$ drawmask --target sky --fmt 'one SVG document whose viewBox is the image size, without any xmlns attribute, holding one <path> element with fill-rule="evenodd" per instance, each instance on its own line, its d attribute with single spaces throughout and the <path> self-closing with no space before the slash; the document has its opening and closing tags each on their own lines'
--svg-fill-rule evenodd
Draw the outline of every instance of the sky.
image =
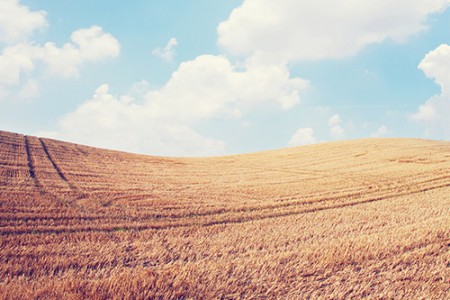
<svg viewBox="0 0 450 300">
<path fill-rule="evenodd" d="M 449 0 L 278 0 L 242 0 L 210 1 L 202 0 L 104 1 L 0 0 L 0 129 L 105 148 L 152 155 L 171 156 L 203 156 L 245 153 L 332 141 L 373 137 L 400 137 L 450 140 L 450 17 Z"/>
</svg>

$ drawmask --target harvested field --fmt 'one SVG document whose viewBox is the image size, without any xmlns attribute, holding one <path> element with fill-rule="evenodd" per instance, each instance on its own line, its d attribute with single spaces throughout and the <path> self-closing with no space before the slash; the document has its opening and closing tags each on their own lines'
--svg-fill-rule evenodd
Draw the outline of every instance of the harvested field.
<svg viewBox="0 0 450 300">
<path fill-rule="evenodd" d="M 409 139 L 371 139 L 330 143 L 234 156 L 205 158 L 164 158 L 124 153 L 0 131 L 0 299 L 50 298 L 71 299 L 155 299 L 294 299 L 317 298 L 330 299 L 359 298 L 450 299 L 450 142 Z"/>
</svg>

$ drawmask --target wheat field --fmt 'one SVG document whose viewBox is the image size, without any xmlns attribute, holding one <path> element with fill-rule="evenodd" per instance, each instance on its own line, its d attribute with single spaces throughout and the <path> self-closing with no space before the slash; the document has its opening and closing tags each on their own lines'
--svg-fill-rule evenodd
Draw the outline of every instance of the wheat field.
<svg viewBox="0 0 450 300">
<path fill-rule="evenodd" d="M 450 299 L 450 142 L 410 139 L 369 139 L 328 143 L 243 155 L 203 158 L 173 158 L 146 156 L 106 150 L 7 132 L 0 132 L 0 299 L 330 299 Z"/>
</svg>

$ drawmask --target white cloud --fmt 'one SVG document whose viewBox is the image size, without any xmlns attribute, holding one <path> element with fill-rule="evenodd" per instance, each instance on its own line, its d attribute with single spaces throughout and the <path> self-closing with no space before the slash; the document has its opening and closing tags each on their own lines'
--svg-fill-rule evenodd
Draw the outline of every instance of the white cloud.
<svg viewBox="0 0 450 300">
<path fill-rule="evenodd" d="M 269 103 L 277 103 L 284 109 L 288 109 L 300 102 L 300 94 L 308 88 L 308 82 L 297 77 L 291 78 L 287 65 L 266 63 L 257 57 L 251 57 L 242 64 L 233 65 L 224 56 L 202 55 L 191 61 L 182 63 L 166 85 L 162 89 L 148 93 L 149 103 L 154 113 L 161 117 L 175 117 L 179 119 L 188 120 L 207 118 L 223 115 L 240 116 L 247 110 L 256 106 Z"/>
<path fill-rule="evenodd" d="M 47 28 L 46 11 L 30 11 L 28 7 L 22 5 L 16 0 L 0 0 L 0 43 L 5 44 L 0 51 L 0 100 L 7 97 L 16 99 L 33 98 L 37 96 L 39 89 L 39 73 L 46 69 L 53 74 L 65 77 L 79 76 L 80 67 L 89 62 L 96 62 L 104 59 L 118 56 L 120 51 L 120 44 L 111 34 L 104 32 L 100 26 L 94 26 L 74 31 L 71 36 L 71 41 L 59 47 L 50 41 L 41 46 L 30 39 L 32 32 Z"/>
<path fill-rule="evenodd" d="M 145 152 L 149 154 L 180 155 L 186 154 L 201 155 L 222 154 L 224 150 L 224 142 L 203 137 L 187 125 L 175 122 L 168 122 L 148 115 L 148 106 L 135 104 L 135 100 L 128 96 L 117 96 L 110 94 L 108 85 L 102 85 L 95 92 L 92 98 L 80 106 L 73 112 L 61 119 L 59 130 L 52 132 L 41 132 L 39 135 L 107 148 L 135 152 Z"/>
<path fill-rule="evenodd" d="M 439 115 L 436 111 L 434 102 L 440 102 L 439 97 L 434 97 L 436 98 L 431 98 L 429 101 L 424 104 L 419 106 L 418 111 L 410 116 L 411 119 L 415 121 L 422 121 L 431 122 L 435 120 L 439 117 Z"/>
<path fill-rule="evenodd" d="M 53 73 L 62 75 L 66 77 L 78 76 L 80 67 L 87 62 L 96 62 L 108 58 L 113 58 L 118 56 L 120 52 L 120 44 L 111 34 L 105 33 L 101 27 L 97 26 L 92 27 L 75 31 L 71 34 L 71 43 L 67 43 L 60 48 L 56 47 L 54 43 L 48 42 L 42 47 L 36 46 L 33 49 L 34 56 L 39 59 L 45 62 Z"/>
<path fill-rule="evenodd" d="M 390 39 L 396 42 L 404 42 L 410 36 L 427 28 L 426 23 L 427 18 L 430 14 L 443 11 L 449 4 L 450 0 L 401 0 L 397 1 L 387 0 L 373 1 L 369 0 L 351 1 L 317 0 L 281 0 L 277 1 L 265 0 L 245 0 L 242 5 L 234 10 L 226 21 L 222 22 L 218 27 L 218 43 L 233 54 L 248 55 L 257 52 L 262 52 L 272 56 L 290 61 L 345 57 L 355 54 L 365 46 Z"/>
<path fill-rule="evenodd" d="M 375 132 L 371 134 L 371 137 L 383 137 L 388 133 L 388 129 L 385 125 L 381 125 Z"/>
<path fill-rule="evenodd" d="M 0 42 L 7 43 L 14 43 L 26 39 L 33 31 L 45 28 L 47 26 L 46 15 L 45 11 L 37 11 L 33 12 L 28 9 L 28 7 L 21 5 L 18 0 L 0 0 Z"/>
<path fill-rule="evenodd" d="M 169 155 L 201 155 L 224 154 L 225 145 L 222 141 L 205 137 L 194 130 L 195 124 L 203 120 L 212 119 L 240 118 L 248 112 L 262 105 L 276 105 L 284 109 L 288 109 L 300 101 L 300 93 L 309 86 L 307 82 L 299 78 L 291 78 L 287 66 L 280 64 L 268 64 L 254 56 L 241 64 L 233 65 L 225 58 L 221 56 L 204 55 L 182 64 L 165 85 L 159 89 L 145 92 L 149 85 L 142 81 L 134 85 L 129 95 L 118 97 L 110 94 L 106 84 L 97 89 L 92 99 L 79 106 L 77 110 L 62 118 L 58 129 L 52 133 L 51 137 L 69 140 L 91 145 L 150 154 Z"/>
<path fill-rule="evenodd" d="M 30 47 L 26 44 L 20 44 L 8 47 L 3 50 L 0 56 L 0 86 L 7 86 L 16 85 L 20 82 L 21 74 L 31 72 L 34 68 L 34 63 L 32 55 L 30 51 Z"/>
<path fill-rule="evenodd" d="M 65 44 L 60 48 L 53 43 L 49 42 L 42 46 L 28 42 L 23 42 L 8 46 L 3 49 L 0 56 L 0 90 L 4 91 L 0 95 L 0 100 L 8 94 L 14 93 L 17 89 L 26 89 L 28 94 L 34 90 L 38 89 L 37 81 L 33 76 L 37 66 L 41 61 L 44 67 L 51 73 L 65 77 L 71 77 L 78 76 L 81 67 L 88 62 L 95 62 L 118 56 L 120 51 L 120 47 L 119 43 L 111 34 L 103 32 L 102 28 L 97 26 L 92 27 L 75 31 L 71 36 L 71 42 Z M 27 82 L 32 82 L 33 86 L 26 86 Z M 21 84 L 26 85 L 20 88 Z"/>
<path fill-rule="evenodd" d="M 178 44 L 176 38 L 172 38 L 168 41 L 167 45 L 163 48 L 157 48 L 152 51 L 152 54 L 163 59 L 164 60 L 168 62 L 172 62 L 176 52 L 175 53 L 175 48 Z"/>
<path fill-rule="evenodd" d="M 289 148 L 290 147 L 299 146 L 317 143 L 318 142 L 316 138 L 314 136 L 314 130 L 311 128 L 299 128 L 291 138 L 288 143 Z"/>
<path fill-rule="evenodd" d="M 422 70 L 428 78 L 433 79 L 441 88 L 443 93 L 450 94 L 450 73 L 448 67 L 450 64 L 449 60 L 450 56 L 450 45 L 442 44 L 435 49 L 429 52 L 419 64 L 418 68 Z"/>
<path fill-rule="evenodd" d="M 434 50 L 428 53 L 418 66 L 424 72 L 426 76 L 434 80 L 441 87 L 441 93 L 430 98 L 423 104 L 419 106 L 418 111 L 410 116 L 410 119 L 414 121 L 424 123 L 427 127 L 426 132 L 432 135 L 434 134 L 440 138 L 450 138 L 450 53 L 450 46 L 445 44 L 439 46 Z"/>
<path fill-rule="evenodd" d="M 330 134 L 331 134 L 333 138 L 340 138 L 345 136 L 345 130 L 342 128 L 341 123 L 341 119 L 339 115 L 337 114 L 336 114 L 329 118 L 328 124 L 330 129 Z"/>
</svg>

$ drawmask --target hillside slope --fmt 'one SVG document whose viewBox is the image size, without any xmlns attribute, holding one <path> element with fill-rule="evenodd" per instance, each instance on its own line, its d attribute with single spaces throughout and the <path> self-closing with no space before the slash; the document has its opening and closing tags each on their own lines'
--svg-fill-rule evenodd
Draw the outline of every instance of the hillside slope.
<svg viewBox="0 0 450 300">
<path fill-rule="evenodd" d="M 372 139 L 330 143 L 243 155 L 208 158 L 166 158 L 123 153 L 0 131 L 0 298 L 62 297 L 67 298 L 237 298 L 339 298 L 364 297 L 450 299 L 450 142 L 409 139 Z"/>
</svg>

